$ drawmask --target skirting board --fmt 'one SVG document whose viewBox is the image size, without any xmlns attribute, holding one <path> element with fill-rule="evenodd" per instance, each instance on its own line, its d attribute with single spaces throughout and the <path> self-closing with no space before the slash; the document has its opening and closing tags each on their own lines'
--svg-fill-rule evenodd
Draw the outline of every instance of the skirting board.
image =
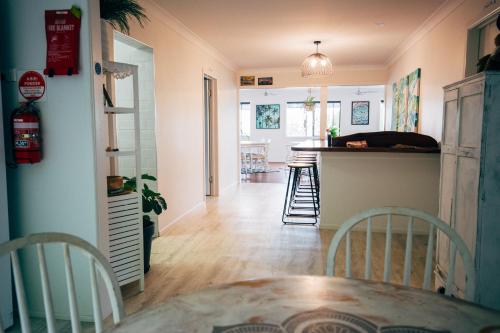
<svg viewBox="0 0 500 333">
<path fill-rule="evenodd" d="M 190 209 L 185 212 L 179 216 L 162 228 L 161 227 L 160 233 L 159 231 L 160 236 L 169 228 L 173 226 L 173 225 L 177 223 L 189 214 L 198 209 L 206 206 L 205 200 L 197 204 Z"/>
</svg>

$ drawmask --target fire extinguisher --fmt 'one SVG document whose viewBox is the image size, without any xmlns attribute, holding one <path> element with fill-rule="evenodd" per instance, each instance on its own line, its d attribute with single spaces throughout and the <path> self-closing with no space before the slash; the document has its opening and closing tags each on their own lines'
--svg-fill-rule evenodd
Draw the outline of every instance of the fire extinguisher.
<svg viewBox="0 0 500 333">
<path fill-rule="evenodd" d="M 12 116 L 13 151 L 14 151 L 15 164 L 31 164 L 40 162 L 42 158 L 41 149 L 40 120 L 39 111 L 32 102 L 34 101 L 29 101 L 13 111 Z"/>
</svg>

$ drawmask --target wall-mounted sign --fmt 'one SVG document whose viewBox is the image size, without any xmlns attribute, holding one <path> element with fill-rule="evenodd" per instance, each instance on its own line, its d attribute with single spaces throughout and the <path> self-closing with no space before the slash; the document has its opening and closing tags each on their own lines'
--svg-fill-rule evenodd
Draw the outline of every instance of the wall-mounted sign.
<svg viewBox="0 0 500 333">
<path fill-rule="evenodd" d="M 81 21 L 80 18 L 81 12 L 75 7 L 69 10 L 49 10 L 45 11 L 45 26 L 47 47 L 46 62 L 46 66 L 44 73 L 50 77 L 57 75 L 71 75 L 78 74 L 78 66 L 80 30 Z"/>
<path fill-rule="evenodd" d="M 254 86 L 255 84 L 255 76 L 240 76 L 240 86 Z"/>
<path fill-rule="evenodd" d="M 45 99 L 46 86 L 46 82 L 43 74 L 41 71 L 31 70 L 25 71 L 19 71 L 17 76 L 18 78 L 18 102 L 24 102 L 34 100 L 39 101 Z"/>
</svg>

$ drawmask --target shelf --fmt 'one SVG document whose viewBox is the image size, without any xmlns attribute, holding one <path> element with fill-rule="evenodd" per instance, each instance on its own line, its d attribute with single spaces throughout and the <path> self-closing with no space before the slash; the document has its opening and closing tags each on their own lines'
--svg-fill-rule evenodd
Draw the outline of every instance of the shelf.
<svg viewBox="0 0 500 333">
<path fill-rule="evenodd" d="M 106 107 L 108 106 L 104 107 L 104 112 L 107 114 L 132 114 L 136 113 L 136 109 L 135 108 L 121 107 Z"/>
<path fill-rule="evenodd" d="M 114 157 L 131 156 L 135 156 L 135 151 L 109 151 L 111 152 L 106 152 L 107 157 Z"/>
</svg>

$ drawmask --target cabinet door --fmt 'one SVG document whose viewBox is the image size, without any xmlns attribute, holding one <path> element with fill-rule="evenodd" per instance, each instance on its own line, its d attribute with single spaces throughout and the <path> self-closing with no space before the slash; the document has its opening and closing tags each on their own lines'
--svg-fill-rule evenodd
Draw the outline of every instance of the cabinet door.
<svg viewBox="0 0 500 333">
<path fill-rule="evenodd" d="M 477 230 L 478 195 L 480 166 L 480 152 L 482 132 L 483 110 L 483 81 L 471 83 L 460 88 L 460 101 L 457 157 L 455 203 L 454 209 L 455 215 L 453 227 L 465 242 L 474 259 L 475 255 Z M 458 290 L 463 291 L 465 284 L 465 276 L 462 261 L 457 259 L 455 280 Z"/>
<path fill-rule="evenodd" d="M 457 136 L 458 102 L 458 89 L 454 89 L 445 92 L 443 116 L 442 148 L 441 163 L 440 192 L 439 205 L 439 217 L 446 223 L 451 226 L 454 195 L 455 191 L 456 171 Z M 449 262 L 449 238 L 441 232 L 437 232 L 437 257 L 436 259 L 438 272 L 447 273 Z M 436 287 L 442 286 L 436 280 Z"/>
</svg>

